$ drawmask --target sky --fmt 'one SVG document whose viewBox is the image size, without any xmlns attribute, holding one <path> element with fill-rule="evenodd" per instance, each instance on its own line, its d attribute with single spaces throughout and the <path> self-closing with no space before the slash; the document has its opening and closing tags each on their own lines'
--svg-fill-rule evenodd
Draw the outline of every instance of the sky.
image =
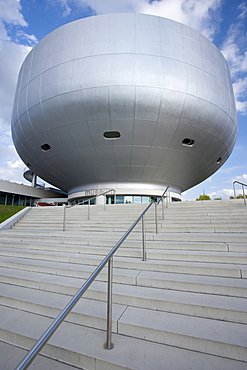
<svg viewBox="0 0 247 370">
<path fill-rule="evenodd" d="M 131 12 L 151 14 L 171 19 L 187 25 L 201 33 L 213 42 L 223 54 L 229 65 L 235 96 L 238 115 L 239 134 L 233 152 L 225 164 L 214 174 L 202 183 L 183 193 L 183 200 L 194 200 L 201 194 L 208 194 L 212 199 L 217 198 L 228 199 L 233 193 L 232 183 L 236 180 L 247 184 L 247 1 L 241 0 L 0 0 L 0 179 L 21 183 L 29 184 L 22 175 L 25 166 L 15 150 L 11 135 L 11 116 L 18 73 L 22 63 L 29 52 L 41 39 L 58 27 L 74 20 L 100 14 L 126 12 Z M 237 193 L 241 192 L 240 185 L 237 189 Z M 42 184 L 44 180 L 37 181 Z"/>
</svg>

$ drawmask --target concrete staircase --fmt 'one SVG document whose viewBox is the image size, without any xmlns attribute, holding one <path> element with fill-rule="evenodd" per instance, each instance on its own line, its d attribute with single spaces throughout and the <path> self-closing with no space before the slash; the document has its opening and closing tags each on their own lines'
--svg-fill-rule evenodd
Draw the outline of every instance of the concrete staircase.
<svg viewBox="0 0 247 370">
<path fill-rule="evenodd" d="M 30 367 L 37 369 L 173 369 L 211 369 L 247 369 L 247 209 L 242 200 L 223 201 L 183 202 L 169 204 L 162 219 L 161 205 L 158 210 L 158 235 L 155 231 L 154 206 L 150 209 L 146 217 L 147 261 L 142 261 L 141 225 L 137 225 L 133 232 L 119 249 L 114 259 L 113 316 L 113 350 L 105 350 L 103 346 L 106 339 L 106 289 L 107 269 L 103 270 L 54 335 Z M 32 208 L 12 229 L 0 232 L 1 277 L 0 340 L 1 369 L 14 369 L 25 353 L 24 349 L 29 349 L 66 305 L 95 268 L 142 211 L 146 205 L 125 205 L 90 206 L 90 221 L 87 206 L 78 206 L 66 210 L 66 228 L 63 232 L 63 207 Z"/>
</svg>

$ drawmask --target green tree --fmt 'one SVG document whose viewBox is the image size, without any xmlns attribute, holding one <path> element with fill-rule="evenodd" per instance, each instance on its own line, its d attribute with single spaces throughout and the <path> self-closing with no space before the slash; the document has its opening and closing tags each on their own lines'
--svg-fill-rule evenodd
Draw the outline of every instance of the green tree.
<svg viewBox="0 0 247 370">
<path fill-rule="evenodd" d="M 238 194 L 240 195 L 236 196 L 236 199 L 243 199 L 244 197 L 242 194 Z M 230 199 L 235 199 L 234 196 L 230 196 Z M 247 195 L 245 195 L 245 199 L 246 197 L 247 199 Z"/>
<path fill-rule="evenodd" d="M 244 196 L 241 194 L 240 194 L 235 198 L 238 199 L 244 199 Z M 247 198 L 247 195 L 245 195 L 245 198 Z"/>
<path fill-rule="evenodd" d="M 211 200 L 210 196 L 208 195 L 203 194 L 205 195 L 201 195 L 195 200 L 198 201 L 207 200 Z"/>
</svg>

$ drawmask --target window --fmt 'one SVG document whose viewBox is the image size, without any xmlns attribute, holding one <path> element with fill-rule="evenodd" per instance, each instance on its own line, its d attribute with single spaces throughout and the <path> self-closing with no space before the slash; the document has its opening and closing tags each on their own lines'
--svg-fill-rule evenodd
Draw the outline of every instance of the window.
<svg viewBox="0 0 247 370">
<path fill-rule="evenodd" d="M 184 138 L 182 142 L 183 145 L 186 146 L 192 147 L 194 145 L 195 141 L 192 139 L 188 138 Z"/>
<path fill-rule="evenodd" d="M 116 131 L 108 131 L 103 134 L 103 135 L 105 139 L 117 139 L 121 136 L 120 132 Z"/>
<path fill-rule="evenodd" d="M 41 146 L 41 150 L 45 152 L 46 151 L 50 150 L 51 148 L 52 147 L 48 144 L 46 143 L 42 145 Z"/>
</svg>

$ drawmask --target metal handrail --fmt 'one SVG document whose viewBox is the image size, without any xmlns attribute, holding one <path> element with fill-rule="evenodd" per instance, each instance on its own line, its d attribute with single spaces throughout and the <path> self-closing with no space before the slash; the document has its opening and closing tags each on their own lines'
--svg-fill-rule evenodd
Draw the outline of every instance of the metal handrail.
<svg viewBox="0 0 247 370">
<path fill-rule="evenodd" d="M 247 188 L 247 184 L 241 183 L 243 182 L 235 181 L 233 183 L 234 195 L 235 200 L 236 198 L 236 193 L 235 184 L 237 183 L 241 185 L 242 187 L 244 202 L 245 206 L 246 204 L 246 198 L 244 188 L 245 185 Z"/>
<path fill-rule="evenodd" d="M 155 203 L 151 202 L 145 209 L 132 225 L 125 233 L 117 243 L 97 267 L 94 271 L 71 300 L 57 317 L 40 338 L 36 343 L 29 351 L 23 359 L 17 366 L 14 370 L 23 370 L 28 368 L 28 367 L 39 353 L 57 329 L 73 308 L 78 301 L 89 287 L 98 275 L 108 262 L 108 286 L 107 321 L 107 338 L 105 346 L 106 349 L 110 349 L 114 347 L 111 341 L 112 313 L 112 280 L 113 260 L 113 256 L 118 249 L 139 222 L 145 215 L 146 213 L 153 204 L 159 204 L 161 200 L 163 201 L 165 194 L 169 187 L 168 185 L 164 192 L 159 201 Z M 143 253 L 147 254 L 146 253 L 143 248 Z"/>
</svg>

